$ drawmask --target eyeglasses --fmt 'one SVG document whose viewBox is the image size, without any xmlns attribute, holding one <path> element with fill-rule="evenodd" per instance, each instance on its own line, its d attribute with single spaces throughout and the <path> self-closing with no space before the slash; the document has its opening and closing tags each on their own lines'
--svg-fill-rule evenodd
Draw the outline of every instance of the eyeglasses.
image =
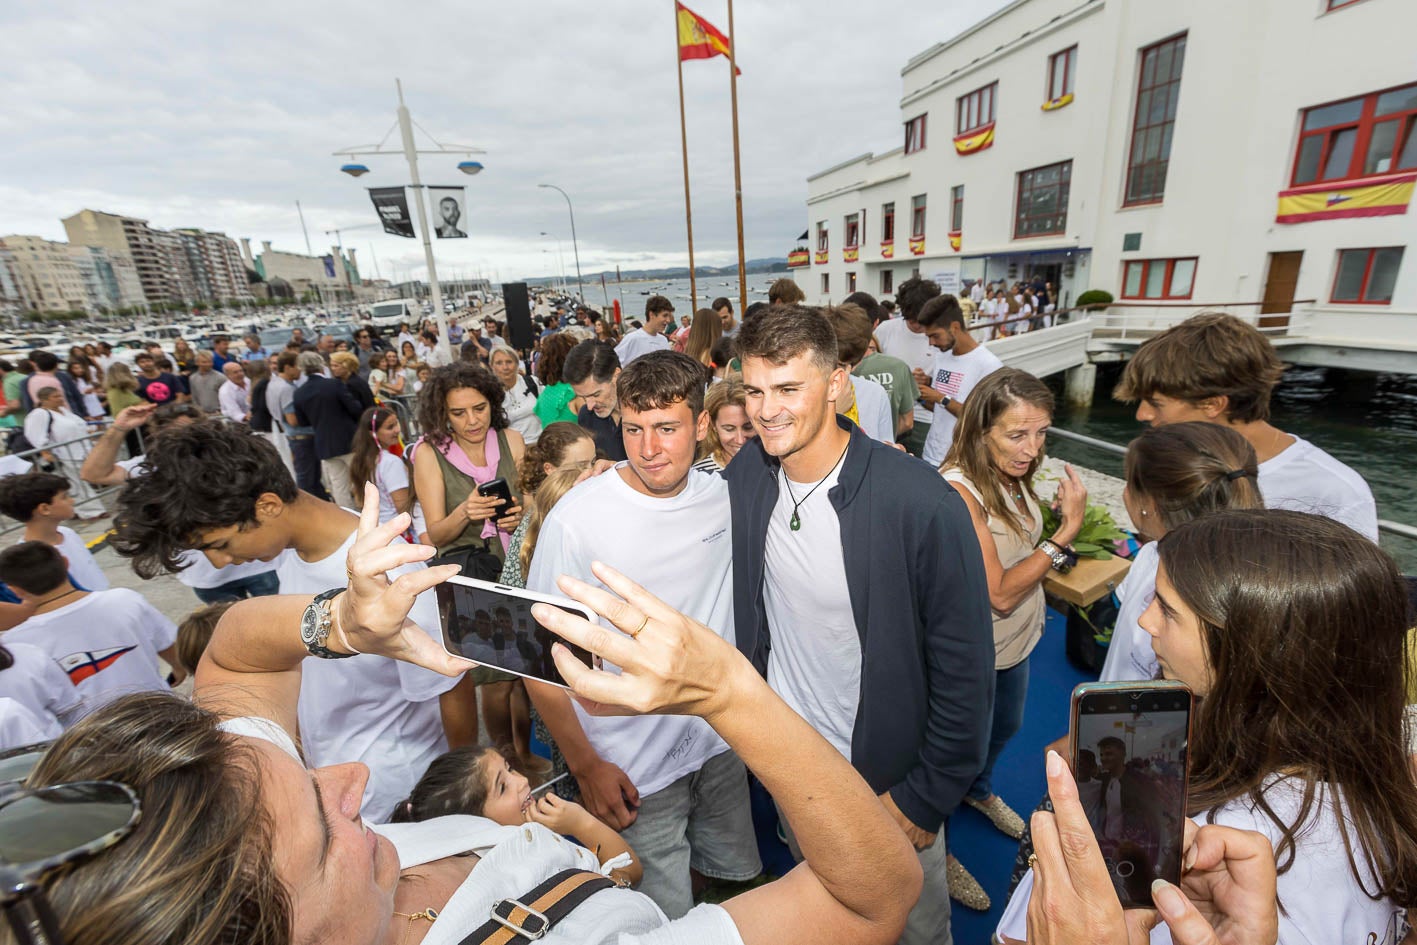
<svg viewBox="0 0 1417 945">
<path fill-rule="evenodd" d="M 33 789 L 15 788 L 15 778 L 28 777 L 44 753 L 45 745 L 31 745 L 0 754 L 0 789 L 11 789 L 0 798 L 0 906 L 20 945 L 62 945 L 58 921 L 44 893 L 44 884 L 55 872 L 88 859 L 108 849 L 130 834 L 140 819 L 141 803 L 131 788 L 116 781 L 84 781 Z"/>
</svg>

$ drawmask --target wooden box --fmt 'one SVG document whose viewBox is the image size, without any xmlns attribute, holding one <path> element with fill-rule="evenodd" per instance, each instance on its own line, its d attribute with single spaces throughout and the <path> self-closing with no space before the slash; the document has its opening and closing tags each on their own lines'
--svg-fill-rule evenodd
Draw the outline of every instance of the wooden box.
<svg viewBox="0 0 1417 945">
<path fill-rule="evenodd" d="M 1073 569 L 1066 575 L 1050 570 L 1043 583 L 1045 593 L 1080 607 L 1086 607 L 1112 592 L 1125 577 L 1132 563 L 1127 559 L 1114 556 L 1105 559 L 1081 558 Z"/>
</svg>

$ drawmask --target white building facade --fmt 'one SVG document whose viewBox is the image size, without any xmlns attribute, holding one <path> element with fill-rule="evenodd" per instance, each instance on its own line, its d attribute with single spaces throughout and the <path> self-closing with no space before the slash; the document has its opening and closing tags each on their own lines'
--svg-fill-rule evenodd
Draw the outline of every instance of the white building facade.
<svg viewBox="0 0 1417 945">
<path fill-rule="evenodd" d="M 909 60 L 902 72 L 903 147 L 850 160 L 808 178 L 809 263 L 793 271 L 811 303 L 837 302 L 856 289 L 884 298 L 916 272 L 957 293 L 975 279 L 1049 281 L 1062 308 L 1093 287 L 1135 307 L 1228 305 L 1238 315 L 1309 309 L 1338 319 L 1417 314 L 1417 254 L 1408 247 L 1417 228 L 1409 209 L 1417 173 L 1417 61 L 1409 39 L 1417 30 L 1417 5 L 1408 0 L 1203 0 L 1166 4 L 1133 0 L 1018 0 L 983 22 Z"/>
</svg>

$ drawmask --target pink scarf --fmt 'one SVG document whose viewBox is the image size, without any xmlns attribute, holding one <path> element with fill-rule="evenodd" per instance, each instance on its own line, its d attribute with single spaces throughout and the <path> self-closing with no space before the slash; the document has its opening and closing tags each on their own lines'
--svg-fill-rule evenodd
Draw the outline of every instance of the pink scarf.
<svg viewBox="0 0 1417 945">
<path fill-rule="evenodd" d="M 487 439 L 484 445 L 486 465 L 479 466 L 474 464 L 462 449 L 458 448 L 450 435 L 437 450 L 453 467 L 480 484 L 498 477 L 496 471 L 500 461 L 500 448 L 499 439 L 495 430 L 489 430 Z M 498 529 L 491 518 L 485 520 L 480 536 L 485 539 L 496 537 L 500 540 L 505 553 L 509 543 L 511 533 Z M 410 459 L 417 448 L 425 442 L 425 438 L 421 438 L 409 447 Z"/>
</svg>

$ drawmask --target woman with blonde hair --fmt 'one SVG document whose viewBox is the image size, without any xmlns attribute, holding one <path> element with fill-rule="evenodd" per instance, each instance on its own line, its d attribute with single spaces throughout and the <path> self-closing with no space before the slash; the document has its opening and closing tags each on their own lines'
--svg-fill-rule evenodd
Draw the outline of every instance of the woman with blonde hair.
<svg viewBox="0 0 1417 945">
<path fill-rule="evenodd" d="M 722 320 L 710 309 L 700 309 L 694 315 L 684 343 L 683 351 L 703 364 L 711 371 L 713 363 L 711 355 L 713 347 L 723 335 Z"/>
<path fill-rule="evenodd" d="M 701 446 L 701 456 L 694 464 L 695 469 L 708 472 L 716 472 L 727 466 L 745 443 L 757 435 L 746 412 L 746 391 L 739 376 L 734 375 L 710 386 L 705 396 L 704 408 L 709 417 L 707 436 Z"/>
</svg>

